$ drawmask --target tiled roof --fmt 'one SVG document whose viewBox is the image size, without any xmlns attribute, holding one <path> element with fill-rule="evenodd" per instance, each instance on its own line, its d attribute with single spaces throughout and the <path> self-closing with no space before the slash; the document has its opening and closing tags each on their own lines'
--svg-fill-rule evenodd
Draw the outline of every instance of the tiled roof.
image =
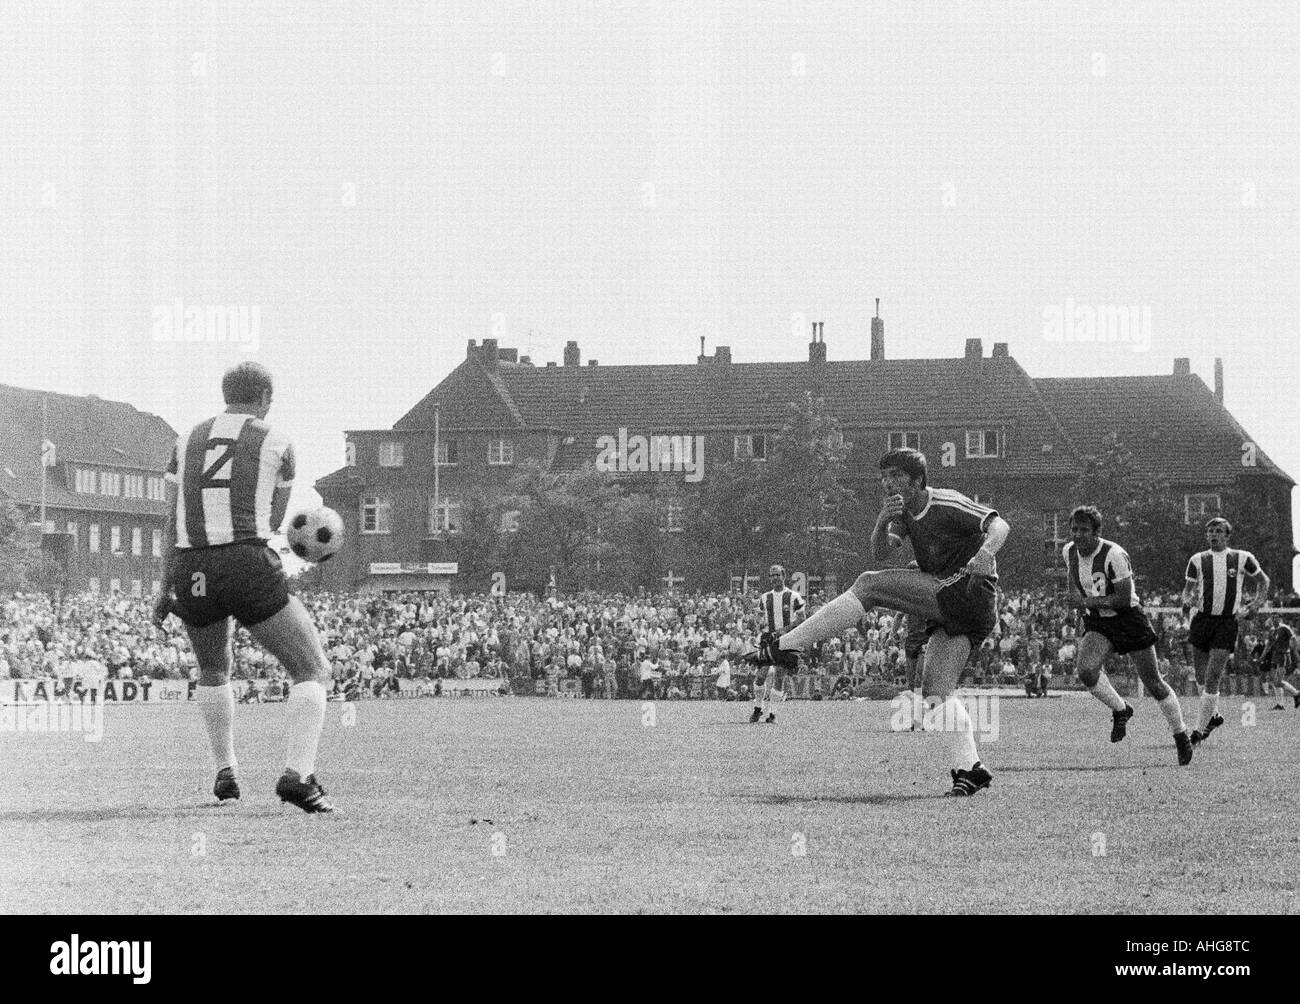
<svg viewBox="0 0 1300 1004">
<path fill-rule="evenodd" d="M 1083 454 L 1097 453 L 1108 434 L 1116 432 L 1138 461 L 1174 482 L 1225 483 L 1240 475 L 1271 475 L 1295 482 L 1257 447 L 1255 467 L 1242 466 L 1243 444 L 1253 441 L 1198 376 L 1173 374 L 1156 376 L 1065 378 L 1042 378 L 1034 381 L 1049 407 L 1056 413 Z"/>
<path fill-rule="evenodd" d="M 76 493 L 67 490 L 63 463 L 79 461 L 88 464 L 162 474 L 177 434 L 161 417 L 139 411 L 128 403 L 0 385 L 0 491 L 19 504 L 39 504 L 41 497 L 41 474 L 46 473 L 46 501 L 49 506 L 117 512 L 162 514 L 164 503 L 151 500 Z M 59 468 L 41 468 L 42 400 L 46 400 L 45 437 L 55 444 Z"/>
</svg>

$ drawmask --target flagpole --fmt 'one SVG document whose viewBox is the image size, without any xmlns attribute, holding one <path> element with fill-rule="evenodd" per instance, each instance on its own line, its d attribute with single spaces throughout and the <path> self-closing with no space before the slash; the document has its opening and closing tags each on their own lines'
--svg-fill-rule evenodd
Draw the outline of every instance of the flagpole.
<svg viewBox="0 0 1300 1004">
<path fill-rule="evenodd" d="M 42 432 L 40 450 L 41 499 L 40 508 L 40 532 L 43 538 L 45 534 L 47 525 L 46 520 L 46 470 L 45 445 L 48 440 L 47 429 L 47 412 L 48 396 L 43 394 L 42 399 Z"/>
</svg>

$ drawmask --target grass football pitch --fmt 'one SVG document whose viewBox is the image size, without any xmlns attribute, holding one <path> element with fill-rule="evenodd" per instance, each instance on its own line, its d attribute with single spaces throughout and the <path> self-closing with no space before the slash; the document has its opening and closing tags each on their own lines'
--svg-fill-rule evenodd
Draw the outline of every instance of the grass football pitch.
<svg viewBox="0 0 1300 1004">
<path fill-rule="evenodd" d="M 1124 744 L 1109 744 L 1110 714 L 1085 694 L 1043 700 L 1003 697 L 997 708 L 998 738 L 980 745 L 994 784 L 971 799 L 947 798 L 948 741 L 941 733 L 891 732 L 888 702 L 787 702 L 776 725 L 748 725 L 749 706 L 741 703 L 600 701 L 524 698 L 376 700 L 328 706 L 317 771 L 339 812 L 314 817 L 279 802 L 271 792 L 283 764 L 283 705 L 237 706 L 235 719 L 243 800 L 218 806 L 210 795 L 214 770 L 195 705 L 108 706 L 97 744 L 76 733 L 0 732 L 0 910 L 8 913 L 451 912 L 802 912 L 1297 913 L 1300 852 L 1295 780 L 1300 715 L 1258 698 L 1254 724 L 1243 724 L 1243 698 L 1222 698 L 1227 724 L 1180 769 L 1168 730 L 1153 701 L 1141 700 Z"/>
</svg>

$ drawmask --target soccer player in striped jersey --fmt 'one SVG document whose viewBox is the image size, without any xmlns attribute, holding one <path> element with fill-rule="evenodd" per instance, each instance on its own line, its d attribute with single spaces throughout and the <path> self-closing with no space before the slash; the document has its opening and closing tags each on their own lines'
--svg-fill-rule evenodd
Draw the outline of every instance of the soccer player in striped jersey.
<svg viewBox="0 0 1300 1004">
<path fill-rule="evenodd" d="M 1099 536 L 1103 522 L 1101 512 L 1094 506 L 1078 506 L 1070 516 L 1071 541 L 1062 549 L 1067 571 L 1067 604 L 1083 612 L 1083 629 L 1079 643 L 1077 661 L 1078 677 L 1096 698 L 1112 710 L 1111 743 L 1122 741 L 1134 711 L 1116 692 L 1103 669 L 1105 658 L 1112 652 L 1131 655 L 1142 682 L 1159 705 L 1173 733 L 1180 766 L 1191 762 L 1193 747 L 1186 730 L 1179 699 L 1160 674 L 1155 653 L 1156 636 L 1142 610 L 1135 588 L 1131 561 L 1122 547 Z"/>
<path fill-rule="evenodd" d="M 266 544 L 283 519 L 295 471 L 291 443 L 265 423 L 274 390 L 270 373 L 251 360 L 228 370 L 221 383 L 226 409 L 178 438 L 167 472 L 169 516 L 163 574 L 163 590 L 153 610 L 157 625 L 173 612 L 183 621 L 200 667 L 197 697 L 218 769 L 213 795 L 222 801 L 240 798 L 233 732 L 233 698 L 229 679 L 231 667 L 231 618 L 236 620 L 287 669 L 294 682 L 288 693 L 286 768 L 274 791 L 283 800 L 312 813 L 334 811 L 314 775 L 314 764 L 324 716 L 329 665 L 313 623 L 299 599 L 289 594 L 279 556 Z"/>
<path fill-rule="evenodd" d="M 1189 558 L 1182 601 L 1185 613 L 1193 603 L 1198 608 L 1191 621 L 1189 639 L 1193 652 L 1194 669 L 1201 691 L 1198 726 L 1191 734 L 1191 742 L 1197 745 L 1225 722 L 1217 712 L 1220 680 L 1228 659 L 1236 647 L 1238 634 L 1238 612 L 1249 618 L 1268 592 L 1269 579 L 1252 553 L 1227 546 L 1233 528 L 1227 519 L 1216 517 L 1206 524 L 1206 540 L 1210 547 Z M 1245 600 L 1246 584 L 1251 586 L 1250 600 Z"/>
<path fill-rule="evenodd" d="M 765 719 L 766 723 L 776 723 L 775 705 L 783 702 L 785 698 L 783 683 L 787 668 L 794 669 L 798 661 L 782 657 L 776 643 L 778 638 L 800 621 L 806 603 L 800 593 L 786 586 L 784 566 L 773 564 L 769 570 L 769 583 L 771 588 L 760 597 L 760 616 L 765 626 L 760 638 L 757 663 L 767 667 L 763 684 L 754 686 L 754 706 L 750 722 L 757 723 Z"/>
<path fill-rule="evenodd" d="M 873 557 L 879 562 L 906 539 L 911 541 L 919 569 L 893 568 L 861 573 L 848 591 L 828 603 L 780 639 L 780 647 L 794 652 L 856 625 L 872 606 L 883 606 L 926 619 L 928 639 L 924 651 L 923 692 L 927 701 L 943 708 L 944 731 L 949 735 L 953 760 L 951 796 L 969 796 L 990 785 L 992 775 L 980 762 L 969 713 L 953 693 L 970 656 L 993 630 L 996 623 L 996 553 L 1005 543 L 1011 527 L 991 508 L 980 505 L 959 492 L 927 486 L 927 460 L 920 451 L 902 448 L 887 452 L 879 462 L 885 499 L 872 536 Z"/>
</svg>

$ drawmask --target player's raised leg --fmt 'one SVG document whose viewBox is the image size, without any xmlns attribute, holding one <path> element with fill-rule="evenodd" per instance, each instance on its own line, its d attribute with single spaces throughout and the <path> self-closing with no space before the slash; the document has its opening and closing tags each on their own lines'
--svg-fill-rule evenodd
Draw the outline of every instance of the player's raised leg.
<svg viewBox="0 0 1300 1004">
<path fill-rule="evenodd" d="M 202 715 L 217 769 L 213 792 L 219 801 L 236 800 L 241 796 L 236 777 L 238 765 L 234 747 L 233 717 L 234 701 L 230 682 L 231 662 L 231 619 L 222 618 L 217 622 L 201 627 L 185 626 L 198 662 L 199 678 L 196 690 L 196 700 Z"/>
<path fill-rule="evenodd" d="M 309 812 L 329 812 L 333 809 L 314 776 L 316 755 L 324 718 L 327 693 L 323 682 L 328 676 L 328 662 L 315 628 L 305 608 L 296 596 L 290 596 L 287 604 L 275 615 L 248 627 L 251 634 L 283 664 L 294 682 L 290 689 L 287 704 L 287 736 L 286 769 L 276 788 L 277 795 Z"/>
<path fill-rule="evenodd" d="M 1112 649 L 1110 641 L 1103 635 L 1097 632 L 1086 632 L 1079 642 L 1077 660 L 1077 676 L 1092 695 L 1112 711 L 1112 730 L 1110 740 L 1113 744 L 1122 741 L 1126 735 L 1128 721 L 1135 712 L 1115 690 L 1104 670 L 1105 659 Z"/>
<path fill-rule="evenodd" d="M 860 574 L 851 588 L 823 606 L 806 620 L 780 637 L 779 647 L 784 650 L 799 651 L 856 626 L 871 607 L 884 606 L 910 615 L 915 614 L 928 619 L 940 619 L 941 615 L 936 598 L 939 583 L 936 577 L 918 570 L 902 569 L 886 569 Z"/>
<path fill-rule="evenodd" d="M 971 640 L 963 635 L 950 635 L 942 628 L 937 628 L 931 635 L 925 650 L 923 688 L 924 698 L 936 720 L 942 714 L 943 731 L 947 734 L 950 747 L 952 788 L 949 794 L 955 796 L 969 796 L 990 785 L 992 776 L 980 761 L 974 737 L 973 725 L 966 707 L 955 695 L 954 691 L 971 652 Z"/>
</svg>

